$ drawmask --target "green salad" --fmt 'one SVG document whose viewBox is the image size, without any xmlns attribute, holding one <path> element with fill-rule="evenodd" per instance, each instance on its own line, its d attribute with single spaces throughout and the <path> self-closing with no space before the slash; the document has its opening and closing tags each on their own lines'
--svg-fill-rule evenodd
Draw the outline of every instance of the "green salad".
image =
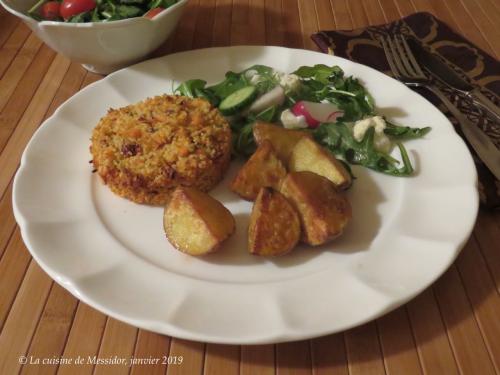
<svg viewBox="0 0 500 375">
<path fill-rule="evenodd" d="M 226 73 L 224 80 L 214 85 L 208 86 L 206 80 L 194 79 L 183 82 L 175 89 L 175 93 L 191 97 L 201 97 L 206 99 L 219 109 L 229 120 L 233 133 L 233 150 L 235 154 L 247 157 L 255 151 L 256 146 L 253 138 L 252 127 L 256 121 L 271 122 L 289 129 L 303 129 L 311 132 L 317 141 L 346 163 L 360 165 L 393 176 L 411 176 L 414 170 L 402 141 L 410 139 L 420 138 L 430 131 L 429 127 L 417 128 L 396 124 L 377 114 L 373 99 L 359 80 L 351 76 L 346 76 L 340 67 L 323 65 L 303 66 L 290 74 L 279 72 L 270 67 L 262 65 L 256 65 L 238 73 L 230 71 Z M 400 158 L 396 159 L 391 153 L 396 146 L 399 150 Z"/>
<path fill-rule="evenodd" d="M 159 13 L 177 3 L 179 0 L 40 0 L 27 12 L 31 17 L 39 21 L 56 21 L 73 23 L 90 22 L 104 22 L 113 21 L 142 16 L 153 19 Z"/>
</svg>

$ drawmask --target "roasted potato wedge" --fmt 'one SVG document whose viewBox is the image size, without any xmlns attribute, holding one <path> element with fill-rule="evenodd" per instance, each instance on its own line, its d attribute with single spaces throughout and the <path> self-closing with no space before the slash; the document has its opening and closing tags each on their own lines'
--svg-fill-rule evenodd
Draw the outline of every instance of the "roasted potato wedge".
<svg viewBox="0 0 500 375">
<path fill-rule="evenodd" d="M 352 210 L 349 202 L 345 196 L 339 192 L 333 183 L 326 178 L 311 172 L 303 171 L 289 173 L 281 185 L 281 191 L 295 207 L 299 213 L 301 223 L 302 233 L 301 240 L 306 243 L 314 246 L 323 244 L 331 240 L 340 235 L 352 216 Z"/>
<path fill-rule="evenodd" d="M 287 165 L 292 151 L 298 141 L 304 138 L 311 138 L 310 134 L 304 131 L 287 129 L 280 126 L 262 122 L 256 122 L 253 126 L 253 136 L 258 146 L 265 140 L 270 141 L 280 159 Z"/>
<path fill-rule="evenodd" d="M 192 255 L 202 255 L 216 251 L 220 246 L 224 240 L 231 236 L 235 229 L 235 221 L 230 211 L 226 208 L 218 201 L 209 195 L 194 188 L 180 186 L 175 189 L 170 200 L 165 207 L 163 223 L 166 235 L 170 243 L 177 249 L 185 253 Z"/>
<path fill-rule="evenodd" d="M 345 189 L 351 185 L 352 181 L 351 175 L 340 161 L 335 158 L 332 154 L 310 138 L 305 137 L 299 140 L 292 151 L 289 161 L 288 167 L 291 172 L 308 171 L 318 174 L 328 179 L 341 189 Z"/>
<path fill-rule="evenodd" d="M 291 251 L 300 239 L 300 225 L 299 216 L 296 210 L 293 206 L 280 192 L 268 187 L 263 187 L 260 190 L 252 210 L 248 232 L 248 249 L 251 254 L 266 256 L 276 256 L 283 255 Z"/>
<path fill-rule="evenodd" d="M 245 199 L 254 201 L 262 187 L 272 187 L 278 190 L 282 179 L 286 176 L 287 172 L 285 167 L 274 151 L 273 147 L 268 140 L 264 140 L 251 157 L 240 170 L 232 182 L 230 189 Z"/>
</svg>

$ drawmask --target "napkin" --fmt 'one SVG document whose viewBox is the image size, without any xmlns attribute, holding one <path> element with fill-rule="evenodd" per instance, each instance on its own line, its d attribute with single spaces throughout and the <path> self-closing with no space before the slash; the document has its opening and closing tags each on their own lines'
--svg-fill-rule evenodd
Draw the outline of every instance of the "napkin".
<svg viewBox="0 0 500 375">
<path fill-rule="evenodd" d="M 481 92 L 494 103 L 500 106 L 500 63 L 495 59 L 466 39 L 440 20 L 427 12 L 420 12 L 387 24 L 374 26 L 353 30 L 320 31 L 310 36 L 323 52 L 346 58 L 372 67 L 388 75 L 392 75 L 381 45 L 377 38 L 382 34 L 402 34 L 416 38 L 452 68 L 459 75 L 470 83 L 480 88 Z M 496 146 L 500 148 L 500 124 L 493 122 L 479 109 L 455 94 L 447 87 L 439 82 L 434 82 L 463 113 L 489 136 Z M 474 151 L 469 147 L 472 154 L 477 168 L 479 179 L 479 189 L 481 201 L 486 208 L 500 208 L 500 184 L 476 155 Z M 457 125 L 457 121 L 447 110 L 438 99 L 426 91 L 418 91 L 440 109 L 450 120 L 452 124 Z M 459 127 L 455 127 L 460 135 Z"/>
</svg>

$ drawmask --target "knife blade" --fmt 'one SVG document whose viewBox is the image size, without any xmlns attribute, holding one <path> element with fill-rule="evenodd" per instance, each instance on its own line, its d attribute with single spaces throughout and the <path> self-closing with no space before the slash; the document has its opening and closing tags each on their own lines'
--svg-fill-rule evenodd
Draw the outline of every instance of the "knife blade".
<svg viewBox="0 0 500 375">
<path fill-rule="evenodd" d="M 424 86 L 438 97 L 456 119 L 465 137 L 469 144 L 476 152 L 479 157 L 495 177 L 496 179 L 500 181 L 500 151 L 487 135 L 467 118 L 464 114 L 462 114 L 456 106 L 448 99 L 444 93 L 435 86 L 431 85 L 426 85 Z"/>
<path fill-rule="evenodd" d="M 470 84 L 463 79 L 439 58 L 430 52 L 414 39 L 409 37 L 407 40 L 418 61 L 435 77 L 442 81 L 449 87 L 457 92 L 457 94 L 464 96 L 474 104 L 480 106 L 485 109 L 492 119 L 497 122 L 500 122 L 500 108 L 493 103 L 486 97 L 482 94 L 478 88 Z"/>
</svg>

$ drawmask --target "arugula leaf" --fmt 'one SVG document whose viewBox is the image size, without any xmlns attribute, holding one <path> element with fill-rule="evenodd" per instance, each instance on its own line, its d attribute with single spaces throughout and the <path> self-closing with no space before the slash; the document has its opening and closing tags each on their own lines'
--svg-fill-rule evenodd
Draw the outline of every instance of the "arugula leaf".
<svg viewBox="0 0 500 375">
<path fill-rule="evenodd" d="M 99 16 L 98 10 L 98 6 L 96 6 L 92 12 L 91 17 L 91 22 L 97 22 L 101 21 L 101 20 Z"/>
<path fill-rule="evenodd" d="M 247 123 L 236 132 L 233 132 L 233 153 L 245 157 L 249 156 L 255 152 L 256 146 L 255 141 L 253 135 L 253 126 L 254 122 Z"/>
<path fill-rule="evenodd" d="M 225 80 L 213 86 L 206 88 L 211 91 L 221 100 L 225 99 L 228 96 L 239 89 L 244 87 L 248 85 L 248 82 L 243 74 L 230 71 L 225 74 Z"/>
<path fill-rule="evenodd" d="M 256 121 L 272 122 L 279 112 L 277 106 L 271 106 L 257 114 L 249 114 L 244 123 L 238 122 L 233 123 L 231 127 L 233 134 L 233 154 L 248 157 L 255 151 L 256 147 L 255 141 L 253 137 L 253 126 Z"/>
<path fill-rule="evenodd" d="M 199 79 L 194 79 L 183 82 L 174 90 L 174 93 L 178 93 L 185 96 L 190 97 L 196 97 L 195 92 L 195 90 L 200 89 L 204 89 L 206 85 L 207 82 L 203 80 Z"/>
<path fill-rule="evenodd" d="M 35 13 L 29 13 L 30 17 L 34 19 L 35 20 L 40 22 L 44 20 L 39 14 Z"/>
<path fill-rule="evenodd" d="M 148 7 L 149 9 L 153 9 L 159 7 L 165 8 L 165 9 L 177 3 L 178 0 L 151 0 L 149 3 Z"/>
<path fill-rule="evenodd" d="M 140 15 L 142 11 L 139 7 L 132 5 L 117 5 L 116 8 L 116 15 L 122 19 L 130 18 L 135 17 Z"/>
<path fill-rule="evenodd" d="M 321 64 L 312 67 L 306 66 L 302 66 L 293 73 L 302 78 L 302 87 L 298 94 L 291 99 L 294 101 L 301 100 L 305 100 L 317 102 L 327 101 L 336 105 L 345 112 L 342 121 L 356 121 L 366 116 L 374 113 L 374 106 L 373 99 L 359 81 L 352 77 L 345 77 L 344 73 L 340 67 L 336 66 L 329 67 Z"/>
<path fill-rule="evenodd" d="M 100 11 L 102 17 L 103 15 L 104 19 L 102 20 L 108 21 L 117 20 L 118 18 L 116 14 L 116 7 L 114 3 L 112 1 L 108 0 L 104 0 L 104 3 L 103 1 Z"/>
<path fill-rule="evenodd" d="M 261 121 L 268 122 L 272 122 L 275 117 L 277 113 L 277 107 L 275 106 L 271 106 L 266 109 L 265 109 L 256 115 L 255 114 L 255 119 L 254 121 L 260 120 Z"/>
<path fill-rule="evenodd" d="M 205 99 L 209 101 L 213 106 L 217 106 L 219 103 L 219 99 L 212 91 L 205 88 L 207 82 L 203 80 L 199 79 L 193 79 L 184 82 L 175 89 L 173 93 L 178 93 L 178 94 L 190 97 L 200 97 Z"/>
<path fill-rule="evenodd" d="M 308 66 L 303 66 L 292 73 L 302 78 L 311 79 L 325 85 L 330 83 L 330 80 L 340 74 L 343 75 L 343 72 L 340 67 L 336 66 L 329 67 L 323 64 L 317 64 L 312 67 Z"/>
<path fill-rule="evenodd" d="M 149 9 L 153 9 L 159 7 L 160 7 L 161 4 L 163 0 L 152 0 L 151 2 L 150 0 L 148 7 Z"/>
<path fill-rule="evenodd" d="M 323 89 L 325 86 L 313 80 L 309 80 L 307 81 L 302 81 L 302 83 L 298 90 L 295 92 L 288 93 L 286 100 L 290 107 L 298 101 L 310 101 L 317 102 L 321 101 L 317 93 Z"/>
<path fill-rule="evenodd" d="M 219 98 L 211 91 L 207 89 L 195 88 L 194 91 L 195 97 L 203 98 L 209 101 L 212 105 L 212 106 L 217 107 L 220 102 Z"/>
<path fill-rule="evenodd" d="M 134 4 L 132 5 L 138 5 L 140 6 L 146 2 L 146 0 L 119 0 L 120 5 L 121 4 L 128 5 Z"/>
<path fill-rule="evenodd" d="M 358 164 L 377 171 L 394 176 L 409 176 L 413 173 L 413 169 L 405 148 L 402 144 L 398 144 L 401 155 L 403 166 L 399 168 L 398 166 L 399 162 L 388 154 L 378 151 L 374 147 L 374 128 L 369 128 L 360 142 L 355 140 L 349 127 L 344 123 L 335 123 L 323 124 L 315 130 L 313 134 L 316 140 L 324 145 L 334 154 L 351 164 Z"/>
<path fill-rule="evenodd" d="M 271 90 L 279 84 L 279 80 L 274 69 L 268 66 L 262 65 L 254 65 L 240 73 L 248 79 L 247 74 L 251 71 L 255 71 L 259 77 L 259 81 L 254 85 L 257 89 L 260 96 L 266 93 Z"/>
<path fill-rule="evenodd" d="M 91 20 L 91 13 L 90 11 L 88 12 L 83 12 L 72 17 L 68 20 L 68 22 L 73 23 L 78 23 L 87 22 Z"/>
<path fill-rule="evenodd" d="M 243 74 L 249 71 L 255 70 L 259 75 L 267 76 L 271 76 L 275 73 L 274 69 L 268 66 L 264 65 L 256 64 L 242 71 Z"/>
<path fill-rule="evenodd" d="M 27 12 L 31 17 L 38 21 L 42 21 L 43 20 L 38 11 L 38 9 L 47 1 L 45 0 L 38 0 Z"/>
<path fill-rule="evenodd" d="M 384 129 L 384 133 L 394 139 L 401 140 L 414 139 L 422 137 L 428 133 L 431 129 L 430 127 L 418 128 L 414 128 L 406 126 L 401 126 L 390 122 L 386 119 L 384 119 L 386 123 L 386 129 Z"/>
<path fill-rule="evenodd" d="M 161 7 L 165 8 L 165 9 L 177 3 L 178 0 L 161 0 L 160 4 L 157 6 Z"/>
</svg>

